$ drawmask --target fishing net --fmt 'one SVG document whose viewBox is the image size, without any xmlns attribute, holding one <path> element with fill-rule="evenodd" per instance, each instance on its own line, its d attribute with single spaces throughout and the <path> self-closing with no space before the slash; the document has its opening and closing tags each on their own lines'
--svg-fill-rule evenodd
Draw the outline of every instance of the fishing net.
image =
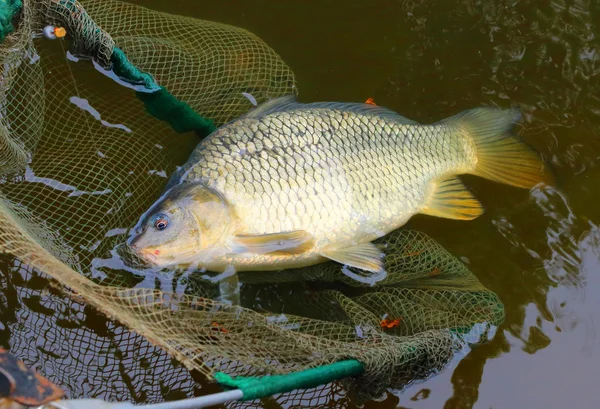
<svg viewBox="0 0 600 409">
<path fill-rule="evenodd" d="M 201 122 L 190 113 L 198 113 L 218 125 L 243 113 L 253 106 L 243 92 L 261 101 L 295 91 L 293 74 L 276 53 L 247 31 L 225 25 L 165 14 L 118 1 L 25 0 L 12 22 L 14 29 L 0 45 L 0 235 L 0 265 L 3 275 L 2 321 L 7 347 L 46 376 L 68 390 L 70 397 L 95 397 L 142 402 L 187 397 L 197 392 L 196 373 L 211 379 L 217 371 L 235 375 L 283 374 L 347 359 L 358 359 L 366 369 L 360 377 L 306 391 L 275 397 L 283 405 L 314 406 L 326 399 L 342 399 L 347 390 L 365 399 L 377 396 L 388 388 L 398 388 L 442 370 L 455 353 L 471 343 L 484 342 L 503 318 L 503 304 L 460 262 L 426 235 L 404 229 L 385 238 L 387 278 L 372 287 L 352 279 L 342 267 L 334 263 L 276 273 L 241 273 L 241 306 L 218 301 L 221 286 L 205 273 L 162 273 L 131 267 L 118 251 L 140 214 L 158 198 L 175 168 L 187 158 L 199 137 L 174 123 L 173 118 L 195 125 Z M 51 41 L 38 35 L 47 24 L 66 28 L 67 38 Z"/>
</svg>

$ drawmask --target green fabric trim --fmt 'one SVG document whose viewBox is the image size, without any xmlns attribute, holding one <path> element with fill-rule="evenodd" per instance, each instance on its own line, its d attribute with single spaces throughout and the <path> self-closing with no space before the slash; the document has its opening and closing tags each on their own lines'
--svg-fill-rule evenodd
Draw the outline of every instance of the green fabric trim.
<svg viewBox="0 0 600 409">
<path fill-rule="evenodd" d="M 160 120 L 166 121 L 177 133 L 183 133 L 194 131 L 201 137 L 206 137 L 216 129 L 215 124 L 210 120 L 199 115 L 186 103 L 177 99 L 163 87 L 159 87 L 152 76 L 148 73 L 141 71 L 130 62 L 123 51 L 115 46 L 111 60 L 113 64 L 113 70 L 116 75 L 130 83 L 135 84 L 143 84 L 148 90 L 156 90 L 153 92 L 136 92 L 137 97 L 143 102 L 148 113 Z"/>
<path fill-rule="evenodd" d="M 157 89 L 158 86 L 152 76 L 148 73 L 141 71 L 130 62 L 124 52 L 119 48 L 115 46 L 111 59 L 113 66 L 113 70 L 116 75 L 127 80 L 127 82 L 134 84 L 143 84 L 147 89 L 152 90 Z"/>
<path fill-rule="evenodd" d="M 168 122 L 175 131 L 179 133 L 184 133 L 194 131 L 201 137 L 206 137 L 216 129 L 214 123 L 210 120 L 199 115 L 186 103 L 178 100 L 162 86 L 159 91 L 150 93 L 144 92 L 136 92 L 137 97 L 144 102 L 147 112 L 159 119 Z"/>
<path fill-rule="evenodd" d="M 22 8 L 22 0 L 0 0 L 0 42 L 2 42 L 9 34 L 13 32 L 15 28 L 13 24 L 13 21 L 20 12 Z"/>
<path fill-rule="evenodd" d="M 306 389 L 329 383 L 333 381 L 349 377 L 356 376 L 364 372 L 364 368 L 363 364 L 356 360 L 346 360 L 298 372 L 282 375 L 276 375 L 260 377 L 233 377 L 221 372 L 215 374 L 214 379 L 224 386 L 233 389 L 240 389 L 243 393 L 243 400 L 252 400 L 270 396 L 279 393 L 289 392 L 298 389 Z"/>
</svg>

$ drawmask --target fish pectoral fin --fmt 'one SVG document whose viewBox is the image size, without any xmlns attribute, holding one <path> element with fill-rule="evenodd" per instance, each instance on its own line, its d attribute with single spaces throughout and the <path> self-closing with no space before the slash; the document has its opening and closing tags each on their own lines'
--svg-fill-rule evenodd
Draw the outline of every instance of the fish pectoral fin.
<svg viewBox="0 0 600 409">
<path fill-rule="evenodd" d="M 239 234 L 234 237 L 235 244 L 242 247 L 242 251 L 258 254 L 271 254 L 288 255 L 301 254 L 311 249 L 314 245 L 314 237 L 309 233 L 302 230 L 295 231 L 258 235 Z"/>
<path fill-rule="evenodd" d="M 355 246 L 339 249 L 326 249 L 321 252 L 321 256 L 351 267 L 355 267 L 359 269 L 376 273 L 380 273 L 384 271 L 384 267 L 383 258 L 384 254 L 381 248 L 372 243 L 366 243 Z"/>
<path fill-rule="evenodd" d="M 476 199 L 473 196 L 456 176 L 452 176 L 438 183 L 428 199 L 425 206 L 421 211 L 421 213 L 434 216 L 452 219 L 465 220 L 472 220 L 483 214 L 483 208 L 480 202 Z"/>
</svg>

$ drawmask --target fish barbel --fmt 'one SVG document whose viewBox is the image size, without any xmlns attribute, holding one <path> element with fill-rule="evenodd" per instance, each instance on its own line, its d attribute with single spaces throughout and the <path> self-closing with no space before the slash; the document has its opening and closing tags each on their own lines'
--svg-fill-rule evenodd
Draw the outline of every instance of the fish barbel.
<svg viewBox="0 0 600 409">
<path fill-rule="evenodd" d="M 473 174 L 498 182 L 524 188 L 552 182 L 552 176 L 536 152 L 510 132 L 520 115 L 518 111 L 481 108 L 470 110 L 430 125 L 420 124 L 379 106 L 353 103 L 298 103 L 293 96 L 285 96 L 268 102 L 216 130 L 199 144 L 185 165 L 174 175 L 166 192 L 141 218 L 130 244 L 135 251 L 154 264 L 165 267 L 194 262 L 211 271 L 222 272 L 231 267 L 237 271 L 272 270 L 301 267 L 331 260 L 377 274 L 383 270 L 382 251 L 370 242 L 402 226 L 416 213 L 453 219 L 470 220 L 482 214 L 483 208 L 456 176 L 462 174 Z"/>
</svg>

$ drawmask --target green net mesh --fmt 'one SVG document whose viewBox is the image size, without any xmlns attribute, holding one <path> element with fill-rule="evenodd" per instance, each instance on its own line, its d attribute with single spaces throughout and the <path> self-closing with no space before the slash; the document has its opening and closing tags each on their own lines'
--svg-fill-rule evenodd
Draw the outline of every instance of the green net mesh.
<svg viewBox="0 0 600 409">
<path fill-rule="evenodd" d="M 93 396 L 114 400 L 131 399 L 140 402 L 178 398 L 196 393 L 198 373 L 210 378 L 218 371 L 240 376 L 285 373 L 347 359 L 360 359 L 366 370 L 360 379 L 275 397 L 283 405 L 313 406 L 324 399 L 342 399 L 348 389 L 368 399 L 389 388 L 399 388 L 437 372 L 465 345 L 484 341 L 503 318 L 502 304 L 463 264 L 424 234 L 402 229 L 381 240 L 387 247 L 387 279 L 371 287 L 351 279 L 334 263 L 278 273 L 242 273 L 241 308 L 217 301 L 219 285 L 197 274 L 163 274 L 130 268 L 116 251 L 139 216 L 162 192 L 170 174 L 185 160 L 198 139 L 194 134 L 176 135 L 169 125 L 150 116 L 130 88 L 117 85 L 101 67 L 109 67 L 114 45 L 124 50 L 130 61 L 195 110 L 219 124 L 232 119 L 253 106 L 241 92 L 251 93 L 259 102 L 294 91 L 294 76 L 276 53 L 248 31 L 211 22 L 170 15 L 111 0 L 83 0 L 87 15 L 78 3 L 64 0 L 25 1 L 16 31 L 9 35 L 0 46 L 0 219 L 0 269 L 5 273 L 2 304 L 15 307 L 18 313 L 3 320 L 13 352 L 67 390 L 71 397 Z M 63 25 L 71 35 L 67 40 L 52 41 L 36 36 L 46 24 Z M 94 63 L 78 60 L 75 56 L 92 58 Z M 61 291 L 48 285 L 57 282 Z"/>
</svg>

